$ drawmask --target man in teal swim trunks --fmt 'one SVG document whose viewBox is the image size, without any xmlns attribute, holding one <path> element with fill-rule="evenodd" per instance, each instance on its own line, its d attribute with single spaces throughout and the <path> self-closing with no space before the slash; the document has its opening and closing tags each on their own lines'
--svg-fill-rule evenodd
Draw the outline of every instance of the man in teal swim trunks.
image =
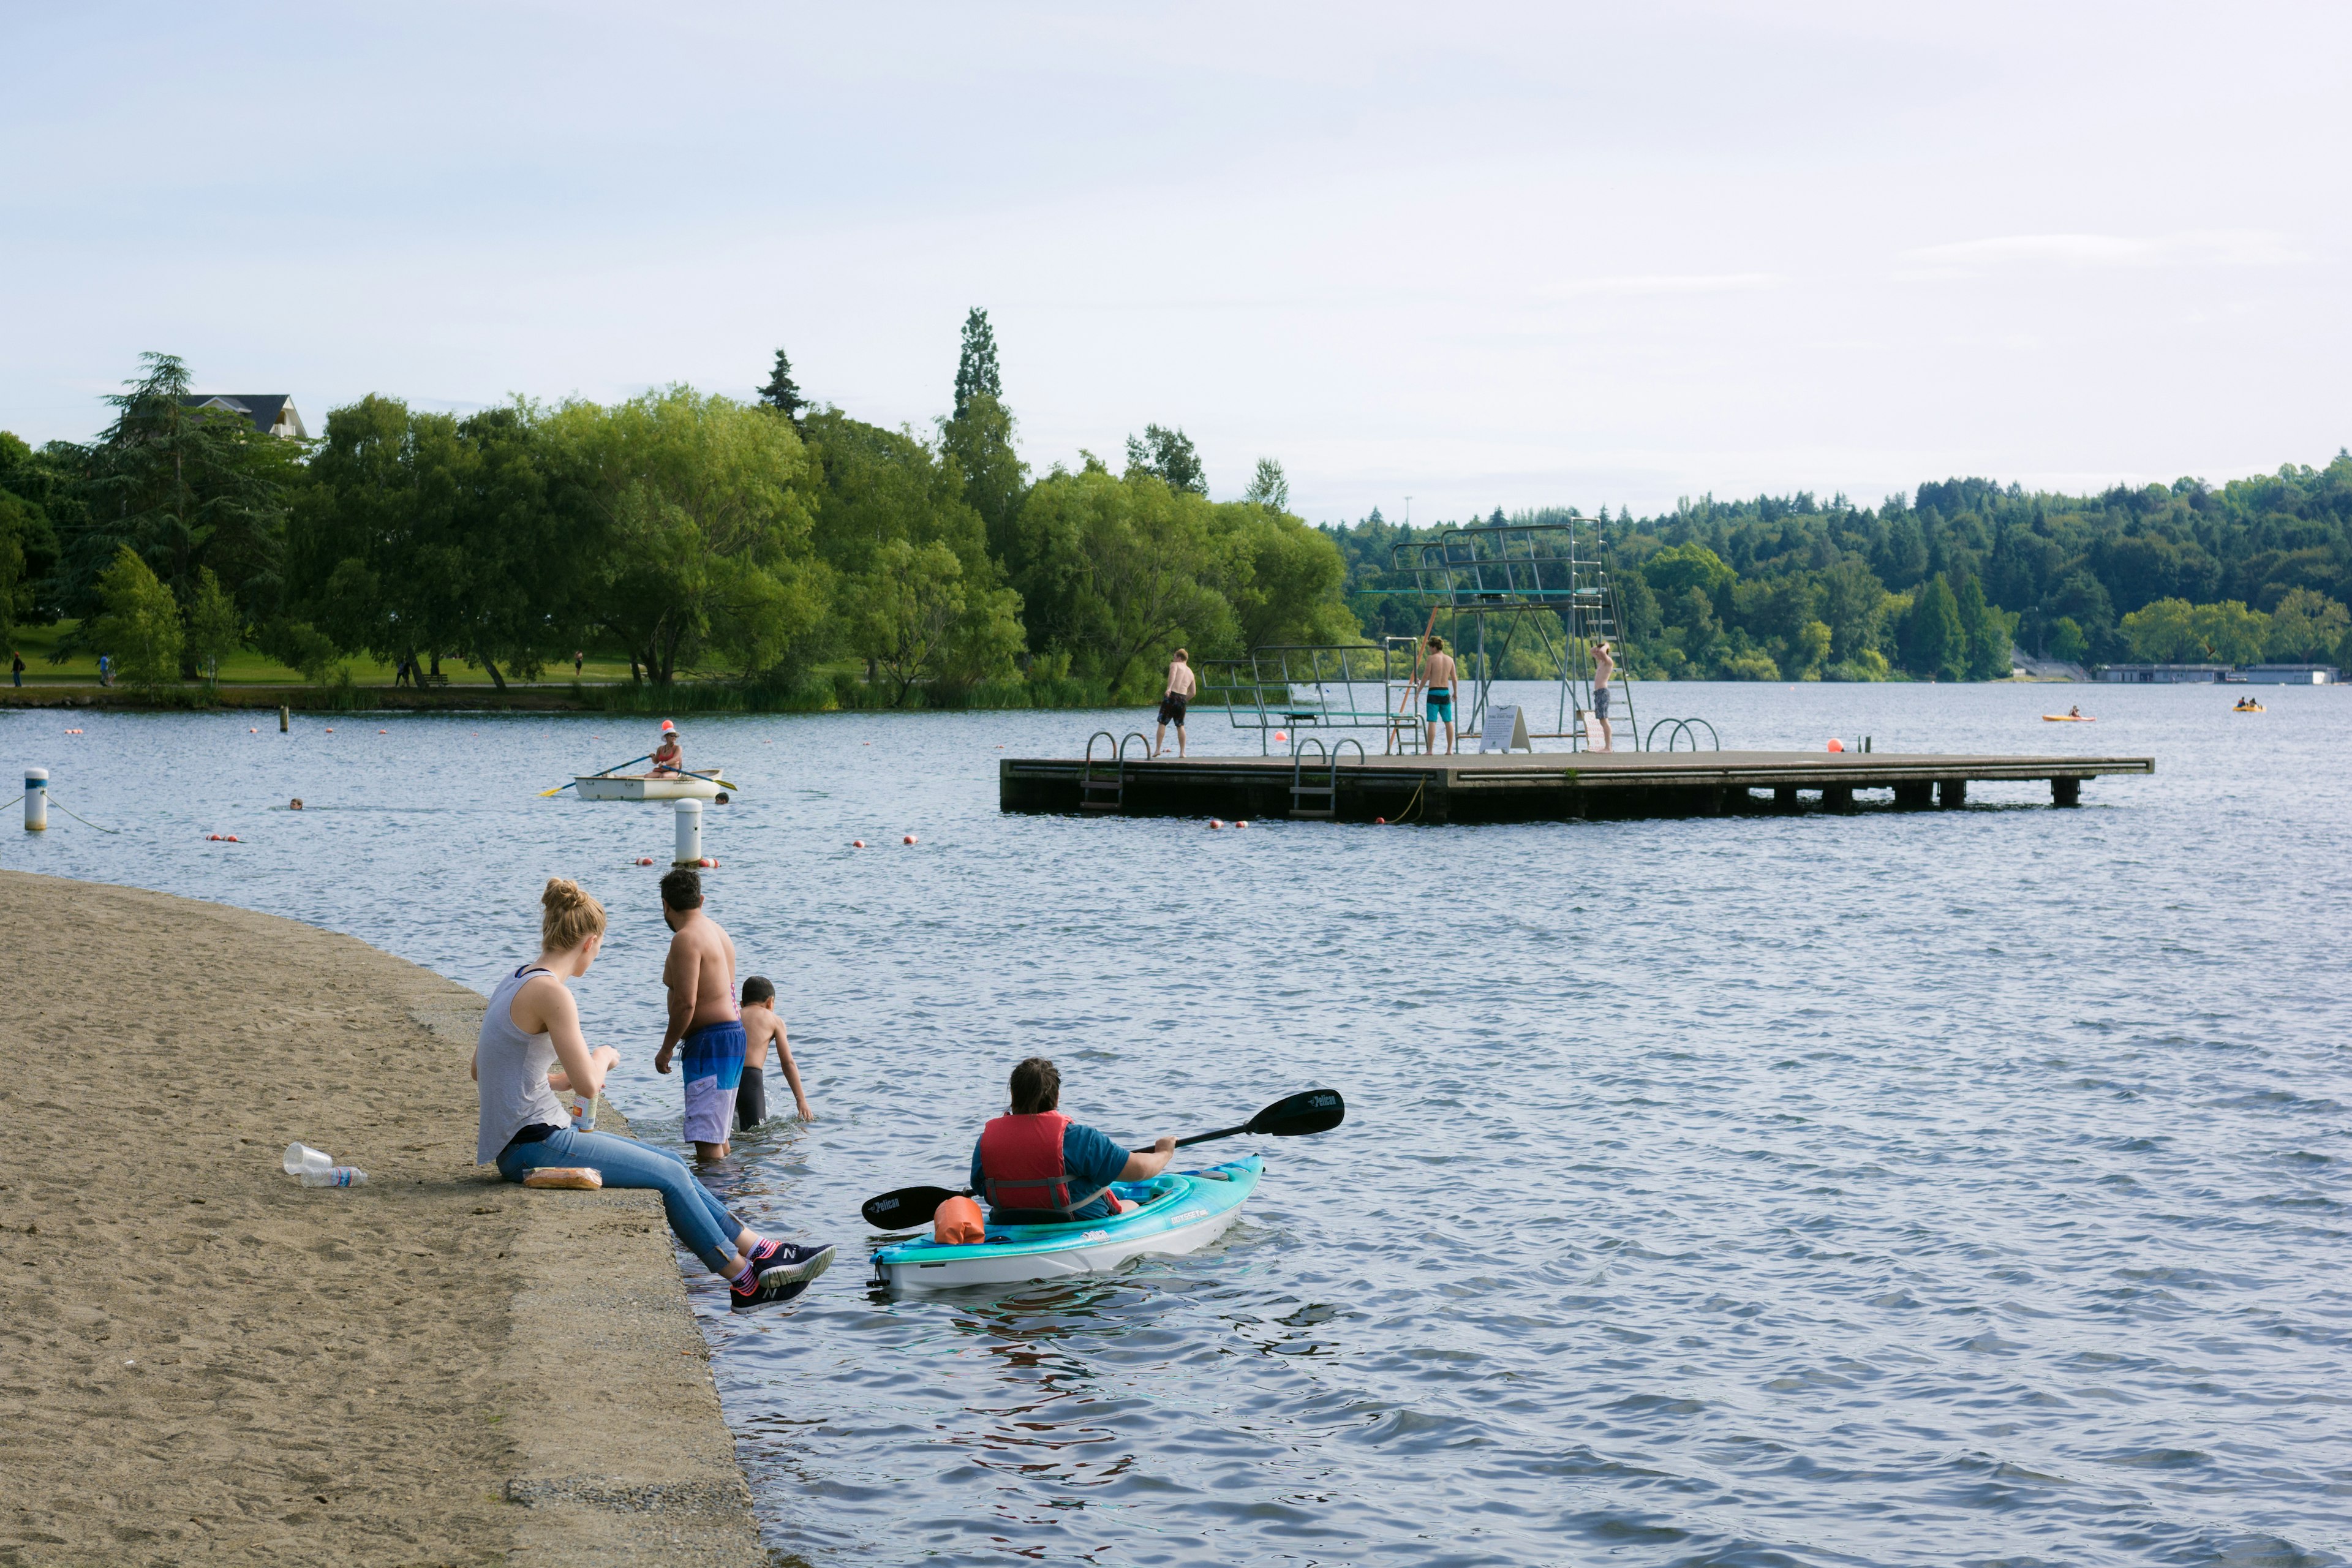
<svg viewBox="0 0 2352 1568">
<path fill-rule="evenodd" d="M 1425 637 L 1426 659 L 1415 685 L 1426 688 L 1426 710 L 1430 730 L 1431 750 L 1433 754 L 1436 726 L 1442 721 L 1444 727 L 1447 754 L 1456 752 L 1456 736 L 1453 699 L 1457 671 L 1454 658 L 1444 651 L 1444 637 L 1433 633 Z"/>
</svg>

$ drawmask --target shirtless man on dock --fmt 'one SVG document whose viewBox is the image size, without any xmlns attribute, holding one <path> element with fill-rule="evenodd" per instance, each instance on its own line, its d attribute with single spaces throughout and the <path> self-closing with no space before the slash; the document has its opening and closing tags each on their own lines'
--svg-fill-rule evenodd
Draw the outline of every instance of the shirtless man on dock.
<svg viewBox="0 0 2352 1568">
<path fill-rule="evenodd" d="M 1412 686 L 1426 689 L 1426 716 L 1429 731 L 1429 752 L 1435 754 L 1435 729 L 1442 721 L 1444 727 L 1447 754 L 1453 754 L 1457 749 L 1454 699 L 1457 672 L 1456 660 L 1444 651 L 1444 638 L 1433 633 L 1425 637 L 1426 659 Z M 1407 706 L 1412 702 L 1413 689 L 1408 689 Z"/>
<path fill-rule="evenodd" d="M 1599 726 L 1601 742 L 1600 752 L 1613 751 L 1613 735 L 1609 720 L 1615 660 L 1611 644 L 1605 639 L 1593 644 L 1592 719 Z"/>
<path fill-rule="evenodd" d="M 1187 649 L 1180 647 L 1174 651 L 1158 718 L 1158 729 L 1150 754 L 1155 758 L 1163 752 L 1167 727 L 1172 721 L 1177 731 L 1181 760 L 1185 754 L 1186 739 L 1185 723 L 1187 706 L 1196 689 L 1196 678 L 1189 663 Z"/>
<path fill-rule="evenodd" d="M 675 933 L 662 973 L 668 997 L 668 1025 L 654 1063 L 658 1073 L 669 1073 L 674 1054 L 683 1048 L 686 1110 L 684 1136 L 695 1144 L 698 1158 L 709 1160 L 726 1156 L 746 1051 L 746 1037 L 735 999 L 736 949 L 724 929 L 702 911 L 703 896 L 698 873 L 682 866 L 665 875 L 660 885 L 665 921 Z"/>
</svg>

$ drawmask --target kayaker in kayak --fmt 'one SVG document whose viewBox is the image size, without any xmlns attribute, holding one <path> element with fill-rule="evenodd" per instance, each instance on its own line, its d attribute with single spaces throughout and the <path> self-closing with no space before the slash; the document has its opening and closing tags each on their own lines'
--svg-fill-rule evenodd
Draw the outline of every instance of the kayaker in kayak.
<svg viewBox="0 0 2352 1568">
<path fill-rule="evenodd" d="M 673 721 L 665 719 L 661 727 L 660 744 L 651 757 L 650 772 L 655 775 L 683 772 L 683 761 L 678 734 Z"/>
<path fill-rule="evenodd" d="M 1112 1183 L 1147 1180 L 1164 1172 L 1176 1149 L 1173 1136 L 1160 1136 L 1149 1152 L 1130 1152 L 1097 1130 L 1075 1122 L 1058 1111 L 1059 1073 L 1050 1059 L 1033 1056 L 1012 1069 L 1010 1112 L 988 1121 L 974 1146 L 970 1185 L 988 1202 L 996 1224 L 1054 1224 L 1108 1217 L 1118 1210 L 1108 1188 Z"/>
</svg>

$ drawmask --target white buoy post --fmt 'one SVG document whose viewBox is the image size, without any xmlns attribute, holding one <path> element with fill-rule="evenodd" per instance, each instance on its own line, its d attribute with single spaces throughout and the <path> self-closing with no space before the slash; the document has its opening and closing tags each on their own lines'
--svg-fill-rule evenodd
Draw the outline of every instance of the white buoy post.
<svg viewBox="0 0 2352 1568">
<path fill-rule="evenodd" d="M 674 866 L 695 866 L 702 858 L 699 837 L 702 802 L 693 799 L 680 799 L 675 803 L 676 820 Z"/>
<path fill-rule="evenodd" d="M 30 832 L 45 831 L 47 824 L 47 792 L 49 775 L 46 769 L 27 767 L 25 777 L 25 829 Z"/>
</svg>

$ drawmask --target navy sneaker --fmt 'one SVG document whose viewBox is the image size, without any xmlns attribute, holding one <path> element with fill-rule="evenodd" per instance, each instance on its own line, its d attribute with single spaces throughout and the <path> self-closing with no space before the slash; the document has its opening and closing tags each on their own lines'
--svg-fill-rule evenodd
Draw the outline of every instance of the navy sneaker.
<svg viewBox="0 0 2352 1568">
<path fill-rule="evenodd" d="M 755 1279 L 751 1270 L 747 1270 L 743 1282 L 730 1285 L 730 1310 L 743 1311 L 767 1305 L 788 1301 L 807 1289 L 807 1279 L 788 1279 L 777 1274 L 762 1279 Z"/>
<path fill-rule="evenodd" d="M 805 1283 L 820 1276 L 831 1266 L 835 1249 L 830 1243 L 815 1247 L 765 1240 L 751 1250 L 750 1274 L 763 1284 L 772 1281 Z"/>
</svg>

